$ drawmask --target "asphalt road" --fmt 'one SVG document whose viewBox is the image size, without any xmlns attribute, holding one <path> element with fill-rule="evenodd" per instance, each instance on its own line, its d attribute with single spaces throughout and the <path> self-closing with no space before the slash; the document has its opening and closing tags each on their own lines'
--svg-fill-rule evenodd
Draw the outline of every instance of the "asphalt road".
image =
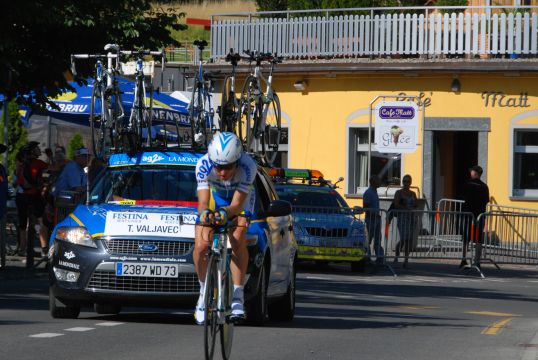
<svg viewBox="0 0 538 360">
<path fill-rule="evenodd" d="M 538 271 L 532 267 L 505 267 L 500 271 L 484 266 L 489 276 L 482 280 L 475 274 L 459 275 L 456 265 L 413 263 L 411 270 L 397 268 L 398 278 L 383 270 L 364 274 L 352 273 L 344 266 L 333 266 L 319 271 L 312 266 L 303 266 L 298 275 L 298 299 L 296 317 L 292 323 L 269 322 L 265 327 L 236 326 L 232 359 L 370 359 L 520 359 L 538 359 Z M 77 320 L 57 320 L 50 317 L 48 311 L 47 278 L 43 272 L 21 278 L 0 276 L 0 359 L 158 359 L 203 359 L 203 327 L 194 325 L 190 311 L 163 309 L 126 309 L 118 316 L 100 316 L 87 310 Z"/>
</svg>

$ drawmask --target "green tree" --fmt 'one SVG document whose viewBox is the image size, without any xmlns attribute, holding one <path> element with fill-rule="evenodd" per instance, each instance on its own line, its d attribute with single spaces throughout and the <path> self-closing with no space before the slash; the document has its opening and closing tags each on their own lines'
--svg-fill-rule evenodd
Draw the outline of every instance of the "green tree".
<svg viewBox="0 0 538 360">
<path fill-rule="evenodd" d="M 256 0 L 257 7 L 258 11 L 283 11 L 287 10 L 288 6 L 288 0 Z"/>
<path fill-rule="evenodd" d="M 68 145 L 67 152 L 67 156 L 70 160 L 74 158 L 75 151 L 83 147 L 85 147 L 83 140 L 83 139 L 80 133 L 76 133 L 70 141 Z"/>
<path fill-rule="evenodd" d="M 154 49 L 177 44 L 171 35 L 171 31 L 185 29 L 185 25 L 180 24 L 179 19 L 185 14 L 171 8 L 164 9 L 158 5 L 158 1 L 144 0 L 19 0 L 3 2 L 0 17 L 0 93 L 7 95 L 8 99 L 17 98 L 21 101 L 45 104 L 48 96 L 55 96 L 69 88 L 67 76 L 70 65 L 70 53 L 103 53 L 105 43 L 117 43 L 125 49 L 139 48 Z M 91 75 L 93 68 L 89 65 L 76 68 L 82 79 Z M 21 96 L 31 94 L 30 100 Z"/>
<path fill-rule="evenodd" d="M 7 152 L 8 156 L 8 174 L 11 178 L 15 170 L 16 162 L 16 156 L 22 147 L 28 142 L 27 131 L 20 119 L 19 108 L 15 101 L 13 101 L 8 104 L 8 148 Z M 4 117 L 2 113 L 0 124 L 0 138 L 2 143 L 5 144 L 4 137 Z M 1 158 L 3 163 L 3 157 L 0 157 Z"/>
</svg>

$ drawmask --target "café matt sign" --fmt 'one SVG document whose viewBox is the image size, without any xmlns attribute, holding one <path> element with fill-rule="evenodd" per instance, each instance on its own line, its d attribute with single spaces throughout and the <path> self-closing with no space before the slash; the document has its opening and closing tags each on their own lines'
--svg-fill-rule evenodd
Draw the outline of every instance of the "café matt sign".
<svg viewBox="0 0 538 360">
<path fill-rule="evenodd" d="M 415 102 L 403 101 L 393 101 L 391 102 L 380 102 L 375 109 L 375 147 L 378 152 L 385 153 L 408 153 L 413 152 L 417 149 L 418 131 L 418 107 Z"/>
</svg>

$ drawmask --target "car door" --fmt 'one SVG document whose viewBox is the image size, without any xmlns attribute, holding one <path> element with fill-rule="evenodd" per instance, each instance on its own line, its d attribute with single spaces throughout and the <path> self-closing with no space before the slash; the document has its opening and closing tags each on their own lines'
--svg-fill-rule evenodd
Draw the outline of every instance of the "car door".
<svg viewBox="0 0 538 360">
<path fill-rule="evenodd" d="M 272 280 L 274 283 L 268 291 L 269 296 L 285 293 L 286 292 L 290 274 L 290 257 L 294 255 L 291 243 L 291 236 L 292 230 L 290 216 L 281 216 L 279 217 L 268 217 L 267 220 L 269 235 L 268 243 L 271 251 L 272 260 L 271 269 Z M 277 196 L 275 191 L 267 177 L 262 172 L 258 176 L 258 182 L 260 195 L 262 202 L 269 206 L 270 202 L 276 200 Z"/>
</svg>

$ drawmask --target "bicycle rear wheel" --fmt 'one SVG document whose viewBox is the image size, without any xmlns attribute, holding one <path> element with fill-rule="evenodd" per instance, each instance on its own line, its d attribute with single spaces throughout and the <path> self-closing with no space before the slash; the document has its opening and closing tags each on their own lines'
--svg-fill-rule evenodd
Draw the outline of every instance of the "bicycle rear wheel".
<svg viewBox="0 0 538 360">
<path fill-rule="evenodd" d="M 271 167 L 276 159 L 282 134 L 281 119 L 281 111 L 280 102 L 277 94 L 274 92 L 270 103 L 266 104 L 264 107 L 263 115 L 265 119 L 262 140 L 262 152 L 267 164 Z"/>
<path fill-rule="evenodd" d="M 237 118 L 239 111 L 237 102 L 235 99 L 235 93 L 231 92 L 232 82 L 232 78 L 228 75 L 224 80 L 221 99 L 221 103 L 219 117 L 219 125 L 220 131 L 225 131 L 234 133 L 239 136 L 237 132 Z"/>
<path fill-rule="evenodd" d="M 232 347 L 234 328 L 234 323 L 226 320 L 224 324 L 220 325 L 220 332 L 221 350 L 223 360 L 227 360 L 230 358 Z M 231 306 L 233 295 L 233 285 L 230 268 L 229 267 L 224 275 L 222 288 L 223 290 L 223 297 L 226 315 L 230 314 L 231 310 Z"/>
<path fill-rule="evenodd" d="M 106 140 L 105 142 L 107 131 L 106 126 L 108 115 L 103 85 L 94 83 L 92 91 L 90 107 L 90 119 L 89 117 L 90 124 L 92 144 L 95 157 L 104 158 L 106 153 Z"/>
<path fill-rule="evenodd" d="M 198 81 L 196 81 L 194 86 L 190 104 L 189 107 L 189 115 L 191 123 L 192 139 L 192 144 L 194 148 L 199 148 L 207 145 L 207 136 L 206 125 L 207 127 L 206 113 L 204 108 L 204 104 L 203 85 Z"/>
<path fill-rule="evenodd" d="M 215 347 L 216 336 L 219 329 L 218 320 L 218 273 L 216 257 L 212 255 L 209 256 L 205 285 L 204 298 L 204 311 L 205 315 L 204 330 L 204 338 L 205 360 L 213 359 Z"/>
<path fill-rule="evenodd" d="M 246 151 L 250 151 L 257 152 L 255 141 L 256 133 L 256 121 L 259 117 L 259 108 L 258 104 L 261 94 L 258 86 L 258 82 L 257 78 L 253 76 L 249 76 L 245 81 L 242 91 L 240 101 L 240 120 L 238 125 L 239 131 L 239 136 L 243 143 Z"/>
</svg>

